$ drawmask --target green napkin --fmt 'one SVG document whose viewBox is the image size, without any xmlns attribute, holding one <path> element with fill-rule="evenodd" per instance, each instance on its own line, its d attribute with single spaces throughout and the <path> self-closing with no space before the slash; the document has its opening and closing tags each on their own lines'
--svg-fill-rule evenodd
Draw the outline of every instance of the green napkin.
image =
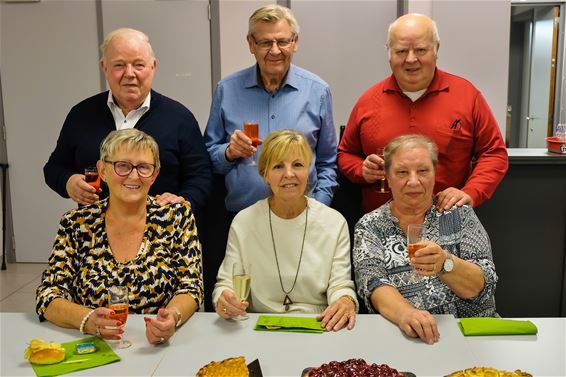
<svg viewBox="0 0 566 377">
<path fill-rule="evenodd" d="M 43 365 L 32 364 L 33 369 L 38 377 L 64 375 L 76 371 L 100 366 L 120 360 L 120 358 L 105 341 L 97 337 L 91 337 L 72 342 L 62 343 L 62 345 L 66 350 L 65 359 L 57 364 Z M 75 345 L 79 343 L 86 343 L 88 342 L 94 343 L 96 350 L 94 353 L 86 354 L 77 354 L 75 351 Z"/>
<path fill-rule="evenodd" d="M 273 316 L 260 315 L 254 329 L 258 331 L 275 331 L 294 332 L 317 333 L 322 333 L 326 330 L 316 318 L 310 317 Z"/>
<path fill-rule="evenodd" d="M 462 332 L 466 336 L 491 335 L 512 335 L 537 334 L 537 327 L 530 321 L 514 320 L 497 318 L 481 317 L 479 318 L 461 318 L 459 322 L 459 326 Z"/>
</svg>

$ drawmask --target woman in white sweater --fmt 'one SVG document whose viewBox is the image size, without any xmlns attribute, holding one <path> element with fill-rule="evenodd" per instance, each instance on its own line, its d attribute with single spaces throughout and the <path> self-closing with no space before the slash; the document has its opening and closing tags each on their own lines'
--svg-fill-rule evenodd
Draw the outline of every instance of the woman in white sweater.
<svg viewBox="0 0 566 377">
<path fill-rule="evenodd" d="M 312 151 L 304 136 L 295 130 L 280 130 L 270 134 L 263 143 L 258 165 L 259 174 L 264 178 L 272 193 L 270 197 L 260 201 L 238 213 L 231 224 L 225 258 L 218 272 L 213 298 L 217 314 L 225 319 L 231 319 L 248 311 L 280 313 L 316 313 L 325 329 L 336 331 L 346 326 L 353 329 L 358 305 L 351 274 L 348 226 L 343 216 L 336 211 L 306 196 L 309 167 L 312 161 Z M 251 289 L 248 301 L 239 301 L 232 290 L 232 268 L 235 262 L 253 265 L 251 273 Z"/>
</svg>

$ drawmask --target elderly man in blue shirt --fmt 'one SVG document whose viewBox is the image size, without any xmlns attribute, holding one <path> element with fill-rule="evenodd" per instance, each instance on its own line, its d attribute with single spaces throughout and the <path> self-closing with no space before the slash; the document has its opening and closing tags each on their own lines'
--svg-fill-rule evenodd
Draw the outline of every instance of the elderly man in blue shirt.
<svg viewBox="0 0 566 377">
<path fill-rule="evenodd" d="M 259 122 L 259 138 L 263 139 L 272 131 L 288 128 L 296 129 L 304 133 L 314 153 L 314 160 L 310 170 L 308 195 L 329 206 L 336 186 L 336 134 L 333 122 L 331 93 L 327 84 L 317 76 L 290 63 L 298 47 L 299 25 L 289 9 L 278 5 L 270 5 L 256 10 L 250 18 L 247 39 L 250 51 L 255 56 L 257 64 L 228 76 L 218 83 L 214 96 L 205 135 L 205 143 L 212 161 L 214 172 L 225 175 L 227 194 L 225 202 L 228 211 L 235 213 L 269 196 L 269 189 L 257 171 L 257 167 L 249 164 L 249 158 L 259 151 L 252 144 L 252 140 L 243 133 L 244 122 L 253 120 Z"/>
<path fill-rule="evenodd" d="M 298 130 L 304 133 L 313 151 L 313 162 L 309 171 L 307 195 L 327 205 L 331 204 L 337 176 L 336 156 L 337 148 L 336 134 L 333 122 L 331 93 L 327 84 L 316 75 L 291 64 L 292 57 L 298 48 L 299 25 L 289 9 L 278 5 L 270 5 L 257 10 L 250 16 L 247 40 L 250 51 L 255 56 L 257 64 L 228 76 L 219 82 L 215 91 L 205 135 L 205 143 L 211 158 L 214 172 L 225 176 L 226 195 L 225 202 L 227 213 L 222 214 L 215 211 L 210 220 L 215 226 L 203 228 L 203 261 L 204 267 L 205 305 L 206 311 L 213 311 L 211 295 L 216 279 L 216 274 L 224 257 L 230 223 L 237 212 L 269 196 L 270 190 L 258 173 L 257 167 L 250 164 L 251 158 L 262 146 L 254 147 L 251 139 L 243 133 L 243 122 L 256 121 L 259 125 L 259 139 L 264 139 L 272 131 L 289 128 Z"/>
</svg>

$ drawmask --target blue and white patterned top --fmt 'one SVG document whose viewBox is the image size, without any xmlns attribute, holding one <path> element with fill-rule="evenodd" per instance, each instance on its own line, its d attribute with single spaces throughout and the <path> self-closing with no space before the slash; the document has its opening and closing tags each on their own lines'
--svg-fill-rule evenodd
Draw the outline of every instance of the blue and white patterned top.
<svg viewBox="0 0 566 377">
<path fill-rule="evenodd" d="M 353 258 L 358 293 L 363 298 L 370 313 L 375 312 L 370 299 L 373 290 L 383 285 L 388 285 L 397 289 L 415 308 L 428 311 L 432 314 L 452 314 L 457 317 L 496 317 L 494 294 L 498 278 L 494 266 L 489 238 L 471 206 L 454 207 L 443 213 L 438 212 L 435 206 L 431 207 L 425 216 L 424 225 L 425 239 L 433 241 L 446 250 L 460 258 L 478 265 L 483 272 L 485 281 L 484 289 L 477 297 L 469 299 L 461 299 L 437 276 L 421 277 L 416 282 L 412 275 L 412 267 L 409 262 L 407 250 L 406 235 L 400 227 L 398 219 L 391 213 L 390 202 L 361 217 L 355 228 Z"/>
</svg>

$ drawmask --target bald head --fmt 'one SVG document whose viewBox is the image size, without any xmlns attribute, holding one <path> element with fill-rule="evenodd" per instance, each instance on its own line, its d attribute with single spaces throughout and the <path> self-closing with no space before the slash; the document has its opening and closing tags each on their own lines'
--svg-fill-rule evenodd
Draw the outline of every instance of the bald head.
<svg viewBox="0 0 566 377">
<path fill-rule="evenodd" d="M 390 48 L 392 42 L 392 38 L 397 38 L 411 32 L 425 33 L 431 42 L 436 46 L 440 43 L 439 33 L 435 22 L 427 16 L 416 13 L 410 13 L 397 18 L 394 22 L 389 25 L 387 38 L 386 47 Z"/>
<path fill-rule="evenodd" d="M 429 86 L 433 79 L 436 68 L 437 56 L 439 45 L 439 40 L 437 28 L 435 22 L 426 16 L 418 14 L 408 14 L 400 17 L 389 26 L 387 45 L 390 65 L 394 76 L 400 88 L 406 92 L 417 92 L 425 89 Z"/>
</svg>

